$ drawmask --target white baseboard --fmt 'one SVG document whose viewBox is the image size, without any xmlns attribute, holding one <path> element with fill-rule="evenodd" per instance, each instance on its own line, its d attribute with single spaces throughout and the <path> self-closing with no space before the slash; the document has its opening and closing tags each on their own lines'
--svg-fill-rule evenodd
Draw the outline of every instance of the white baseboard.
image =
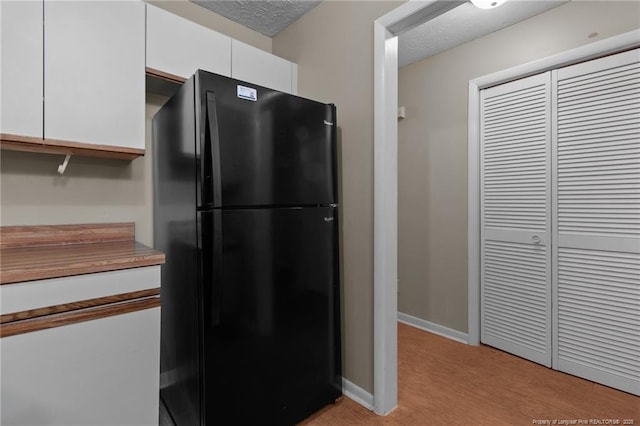
<svg viewBox="0 0 640 426">
<path fill-rule="evenodd" d="M 357 403 L 369 410 L 373 411 L 373 403 L 374 399 L 372 394 L 344 378 L 342 379 L 343 389 L 343 394 Z"/>
<path fill-rule="evenodd" d="M 437 324 L 403 313 L 398 312 L 398 321 L 416 328 L 436 334 L 468 345 L 468 334 Z"/>
</svg>

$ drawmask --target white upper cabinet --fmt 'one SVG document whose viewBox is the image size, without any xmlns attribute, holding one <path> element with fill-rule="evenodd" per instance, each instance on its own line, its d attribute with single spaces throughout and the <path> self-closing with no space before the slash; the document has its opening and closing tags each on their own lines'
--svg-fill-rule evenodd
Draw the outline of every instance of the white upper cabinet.
<svg viewBox="0 0 640 426">
<path fill-rule="evenodd" d="M 272 54 L 236 40 L 147 3 L 147 23 L 146 66 L 151 69 L 188 79 L 196 70 L 200 69 L 289 93 L 297 94 L 297 65 Z"/>
<path fill-rule="evenodd" d="M 288 93 L 297 94 L 297 65 L 291 62 L 249 45 L 233 39 L 232 46 L 232 77 L 234 78 Z"/>
<path fill-rule="evenodd" d="M 151 5 L 147 5 L 147 39 L 146 66 L 153 69 L 185 78 L 189 78 L 196 70 L 200 69 L 227 76 L 231 76 L 231 38 L 222 34 Z"/>
<path fill-rule="evenodd" d="M 42 138 L 43 134 L 43 110 L 42 106 L 43 88 L 43 14 L 41 1 L 0 1 L 0 7 L 1 57 L 0 62 L 2 66 L 0 77 L 0 100 L 1 104 L 0 133 Z"/>
<path fill-rule="evenodd" d="M 145 4 L 138 1 L 61 1 L 45 0 L 44 15 L 45 22 L 44 37 L 45 42 L 44 59 L 44 138 L 129 148 L 144 149 L 145 97 Z"/>
</svg>

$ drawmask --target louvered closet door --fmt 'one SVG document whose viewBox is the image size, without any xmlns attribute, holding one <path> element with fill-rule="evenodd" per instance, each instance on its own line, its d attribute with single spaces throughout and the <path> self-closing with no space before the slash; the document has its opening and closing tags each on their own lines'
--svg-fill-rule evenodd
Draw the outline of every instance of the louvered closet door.
<svg viewBox="0 0 640 426">
<path fill-rule="evenodd" d="M 551 366 L 550 246 L 550 150 L 550 73 L 545 73 L 481 91 L 481 266 L 481 342 L 548 366 Z"/>
<path fill-rule="evenodd" d="M 558 301 L 554 313 L 554 324 L 557 346 L 554 350 L 554 365 L 557 369 L 640 395 L 640 50 L 631 51 L 554 71 L 557 90 L 557 125 L 554 129 L 554 167 L 557 171 L 557 186 L 554 193 L 554 233 L 557 237 L 553 252 L 555 269 L 553 276 L 554 298 Z"/>
</svg>

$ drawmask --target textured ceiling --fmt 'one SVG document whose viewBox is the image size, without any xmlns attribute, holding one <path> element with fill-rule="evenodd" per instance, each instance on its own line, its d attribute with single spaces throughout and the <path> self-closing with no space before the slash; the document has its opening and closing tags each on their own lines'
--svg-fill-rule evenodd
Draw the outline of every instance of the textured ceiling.
<svg viewBox="0 0 640 426">
<path fill-rule="evenodd" d="M 444 14 L 437 17 L 400 35 L 398 45 L 398 58 L 399 66 L 407 65 L 444 51 L 521 21 L 564 3 L 569 0 L 552 1 L 540 0 L 511 0 L 494 9 L 480 9 L 469 3 L 465 3 Z"/>
<path fill-rule="evenodd" d="M 256 31 L 261 33 L 269 37 L 273 37 L 289 25 L 294 22 L 310 10 L 319 4 L 321 0 L 205 0 L 190 0 L 216 13 Z"/>
<path fill-rule="evenodd" d="M 521 21 L 557 6 L 570 0 L 511 0 L 497 8 L 485 10 L 477 8 L 470 3 L 465 3 L 435 18 L 404 33 L 399 36 L 399 66 L 404 66 L 444 51 Z M 190 0 L 193 2 L 271 38 L 319 4 L 322 0 Z"/>
</svg>

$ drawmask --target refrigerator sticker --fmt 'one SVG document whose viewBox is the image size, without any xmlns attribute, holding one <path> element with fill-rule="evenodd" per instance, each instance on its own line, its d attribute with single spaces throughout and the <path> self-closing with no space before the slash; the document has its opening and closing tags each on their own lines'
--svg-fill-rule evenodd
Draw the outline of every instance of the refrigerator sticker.
<svg viewBox="0 0 640 426">
<path fill-rule="evenodd" d="M 256 89 L 238 85 L 237 88 L 237 97 L 243 99 L 253 101 L 257 101 L 257 91 Z"/>
</svg>

